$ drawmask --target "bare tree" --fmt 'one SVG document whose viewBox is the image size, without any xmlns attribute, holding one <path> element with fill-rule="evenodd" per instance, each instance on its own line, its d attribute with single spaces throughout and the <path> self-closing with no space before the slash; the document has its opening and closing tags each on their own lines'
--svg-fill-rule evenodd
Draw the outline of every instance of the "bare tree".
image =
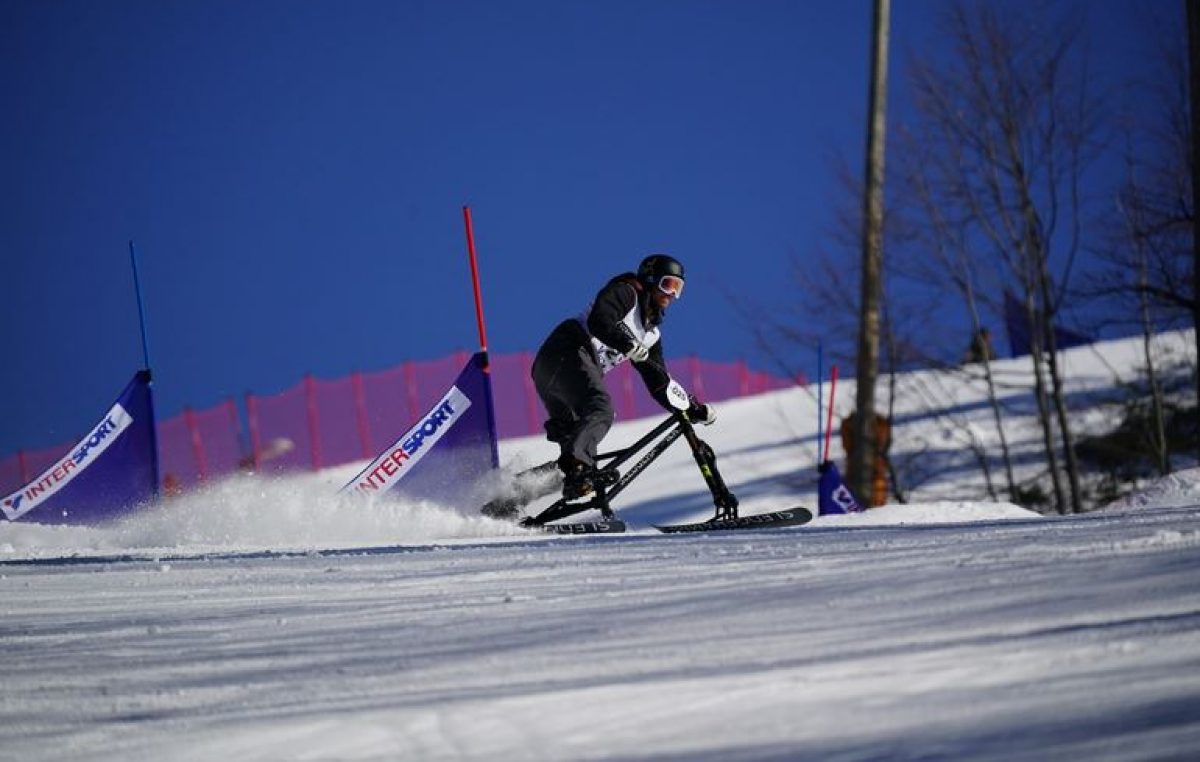
<svg viewBox="0 0 1200 762">
<path fill-rule="evenodd" d="M 1086 63 L 1078 44 L 1079 20 L 1070 18 L 1056 25 L 1030 23 L 1011 8 L 952 4 L 943 19 L 948 36 L 955 41 L 956 58 L 945 65 L 929 58 L 915 60 L 910 68 L 918 115 L 911 131 L 919 142 L 931 201 L 947 222 L 941 227 L 964 240 L 955 247 L 970 254 L 964 263 L 968 272 L 983 273 L 993 268 L 999 288 L 1019 293 L 1031 328 L 1034 391 L 1056 507 L 1059 512 L 1082 510 L 1079 474 L 1053 327 L 1060 311 L 1081 239 L 1083 201 L 1079 189 L 1084 173 L 1099 151 L 1099 108 L 1089 92 Z"/>
<path fill-rule="evenodd" d="M 1139 419 L 1129 423 L 1146 437 L 1139 445 L 1139 452 L 1151 452 L 1158 473 L 1169 472 L 1168 405 L 1164 389 L 1165 380 L 1152 351 L 1152 336 L 1163 330 L 1196 324 L 1196 268 L 1193 139 L 1189 105 L 1195 96 L 1195 65 L 1189 65 L 1189 52 L 1195 54 L 1195 40 L 1178 32 L 1178 17 L 1160 20 L 1151 70 L 1127 84 L 1137 96 L 1136 105 L 1121 121 L 1124 147 L 1125 178 L 1115 197 L 1115 214 L 1101 219 L 1097 227 L 1106 233 L 1103 247 L 1096 252 L 1102 266 L 1087 282 L 1084 293 L 1114 306 L 1114 322 L 1122 328 L 1133 328 L 1142 333 L 1145 356 L 1145 384 L 1131 389 L 1138 398 L 1130 413 Z M 1190 28 L 1195 23 L 1193 2 L 1186 2 Z M 1148 414 L 1142 411 L 1148 396 Z"/>
<path fill-rule="evenodd" d="M 927 161 L 920 142 L 907 133 L 902 133 L 900 138 L 903 148 L 899 153 L 903 162 L 901 170 L 902 180 L 905 186 L 903 210 L 914 218 L 910 223 L 913 233 L 909 246 L 919 248 L 921 255 L 907 264 L 906 275 L 938 287 L 947 287 L 961 298 L 969 318 L 972 337 L 982 337 L 984 328 L 975 285 L 977 264 L 968 243 L 967 224 L 961 220 L 953 224 L 946 218 L 931 188 L 930 170 L 937 165 Z M 978 365 L 963 365 L 968 373 L 980 367 L 987 390 L 987 396 L 1000 446 L 1009 500 L 1017 502 L 1019 498 L 996 382 L 992 370 L 990 347 L 977 358 Z M 988 460 L 985 454 L 980 454 L 979 461 L 989 494 L 993 499 L 997 497 Z"/>
<path fill-rule="evenodd" d="M 1142 326 L 1142 342 L 1146 372 L 1151 395 L 1151 417 L 1152 423 L 1150 444 L 1159 474 L 1164 477 L 1171 472 L 1170 459 L 1166 433 L 1163 390 L 1157 370 L 1152 347 L 1154 328 L 1149 301 L 1145 289 L 1148 278 L 1147 258 L 1144 252 L 1144 248 L 1135 241 L 1134 252 L 1137 257 L 1139 296 L 1139 314 Z"/>
<path fill-rule="evenodd" d="M 1138 268 L 1132 258 L 1112 258 L 1118 266 L 1103 275 L 1110 283 L 1110 294 L 1124 293 L 1136 304 L 1140 295 L 1146 296 L 1157 311 L 1163 328 L 1189 323 L 1196 327 L 1195 261 L 1193 248 L 1195 215 L 1193 200 L 1191 130 L 1189 115 L 1188 63 L 1184 40 L 1163 35 L 1164 43 L 1157 69 L 1150 81 L 1133 83 L 1141 95 L 1137 113 L 1126 118 L 1126 180 L 1119 197 L 1125 224 L 1129 225 L 1122 244 L 1138 243 L 1147 259 L 1146 283 L 1137 284 Z"/>
</svg>

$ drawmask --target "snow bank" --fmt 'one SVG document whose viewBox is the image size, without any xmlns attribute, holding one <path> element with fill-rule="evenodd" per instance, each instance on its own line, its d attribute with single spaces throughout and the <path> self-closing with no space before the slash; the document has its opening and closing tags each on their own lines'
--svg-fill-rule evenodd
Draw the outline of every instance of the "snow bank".
<svg viewBox="0 0 1200 762">
<path fill-rule="evenodd" d="M 889 504 L 853 514 L 823 516 L 816 519 L 820 525 L 874 526 L 924 524 L 947 524 L 1014 519 L 1039 519 L 1042 515 L 1008 502 L 987 503 L 974 502 L 940 501 L 920 504 Z"/>
<path fill-rule="evenodd" d="M 1107 510 L 1123 510 L 1185 506 L 1200 504 L 1200 468 L 1193 468 L 1172 474 L 1154 481 L 1142 489 L 1116 501 L 1107 506 Z"/>
</svg>

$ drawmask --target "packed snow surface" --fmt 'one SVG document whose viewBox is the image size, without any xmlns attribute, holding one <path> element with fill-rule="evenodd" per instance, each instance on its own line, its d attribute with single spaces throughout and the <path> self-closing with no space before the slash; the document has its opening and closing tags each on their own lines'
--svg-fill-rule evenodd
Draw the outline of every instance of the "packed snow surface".
<svg viewBox="0 0 1200 762">
<path fill-rule="evenodd" d="M 332 495 L 347 473 L 228 479 L 101 530 L 0 523 L 0 760 L 592 760 L 1195 759 L 1200 748 L 1200 470 L 1180 471 L 1105 512 L 1047 518 L 1005 502 L 952 497 L 969 487 L 941 481 L 935 499 L 819 519 L 801 528 L 687 535 L 659 535 L 652 523 L 705 518 L 712 505 L 682 443 L 646 472 L 616 506 L 632 530 L 620 536 L 551 537 L 480 518 L 471 507 L 358 502 Z M 746 514 L 813 502 L 814 465 L 810 399 L 798 390 L 725 404 L 718 424 L 703 430 Z M 514 469 L 546 458 L 546 442 L 517 440 L 502 445 L 502 460 Z M 626 421 L 609 436 L 613 447 L 631 441 L 650 424 Z"/>
</svg>

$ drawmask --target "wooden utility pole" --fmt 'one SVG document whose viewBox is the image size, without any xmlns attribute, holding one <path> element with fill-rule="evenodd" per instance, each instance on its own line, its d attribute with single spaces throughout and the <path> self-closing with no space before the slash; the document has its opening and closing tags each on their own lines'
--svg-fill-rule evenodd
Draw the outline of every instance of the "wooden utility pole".
<svg viewBox="0 0 1200 762">
<path fill-rule="evenodd" d="M 890 0 L 874 0 L 873 27 L 863 220 L 860 318 L 857 359 L 856 412 L 851 433 L 850 474 L 852 492 L 866 504 L 870 503 L 876 450 L 874 418 L 875 414 L 875 386 L 878 373 L 883 227 L 883 196 L 886 120 L 887 66 L 889 32 Z"/>
</svg>

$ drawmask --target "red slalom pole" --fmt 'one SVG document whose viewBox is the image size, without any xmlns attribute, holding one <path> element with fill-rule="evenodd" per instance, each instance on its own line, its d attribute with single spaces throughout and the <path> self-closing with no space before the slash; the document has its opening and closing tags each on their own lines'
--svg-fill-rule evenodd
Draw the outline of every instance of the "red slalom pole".
<svg viewBox="0 0 1200 762">
<path fill-rule="evenodd" d="M 828 462 L 832 427 L 832 421 L 837 380 L 838 378 L 838 368 L 837 364 L 833 364 L 831 370 L 831 390 L 830 394 L 825 435 L 824 450 L 822 462 Z"/>
<path fill-rule="evenodd" d="M 471 214 L 469 206 L 464 206 L 463 211 L 470 264 L 474 293 L 475 305 L 481 352 L 486 356 L 488 350 L 479 275 Z"/>
<path fill-rule="evenodd" d="M 487 416 L 487 423 L 491 444 L 492 468 L 499 468 L 498 438 L 495 409 L 485 324 L 482 302 L 481 289 L 471 213 L 469 206 L 463 205 L 463 211 L 474 294 L 480 349 Z"/>
</svg>

